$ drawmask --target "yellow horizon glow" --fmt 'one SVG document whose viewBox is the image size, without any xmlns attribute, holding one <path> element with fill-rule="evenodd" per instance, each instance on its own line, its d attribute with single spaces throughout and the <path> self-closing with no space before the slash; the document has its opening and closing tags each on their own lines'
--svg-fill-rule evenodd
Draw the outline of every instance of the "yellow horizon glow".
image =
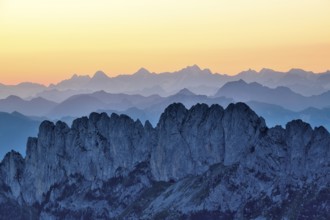
<svg viewBox="0 0 330 220">
<path fill-rule="evenodd" d="M 27 81 L 49 84 L 71 77 L 73 73 L 93 75 L 97 70 L 102 70 L 111 76 L 127 73 L 133 73 L 142 66 L 153 72 L 175 71 L 188 65 L 197 64 L 204 68 L 210 68 L 213 72 L 224 73 L 232 75 L 250 68 L 259 70 L 264 67 L 282 71 L 286 71 L 292 68 L 300 68 L 322 73 L 330 68 L 330 0 L 266 0 L 183 0 L 179 1 L 169 0 L 125 0 L 121 1 L 103 0 L 88 1 L 84 0 L 59 0 L 55 1 L 35 0 L 0 0 L 0 83 L 11 84 Z"/>
</svg>

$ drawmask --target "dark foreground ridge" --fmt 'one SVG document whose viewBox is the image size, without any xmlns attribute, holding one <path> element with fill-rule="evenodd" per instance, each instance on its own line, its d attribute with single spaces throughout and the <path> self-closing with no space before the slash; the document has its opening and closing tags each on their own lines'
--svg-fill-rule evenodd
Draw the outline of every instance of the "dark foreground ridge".
<svg viewBox="0 0 330 220">
<path fill-rule="evenodd" d="M 330 219 L 330 134 L 322 127 L 313 129 L 307 124 L 299 120 L 288 123 L 285 129 L 280 127 L 267 128 L 263 119 L 259 117 L 244 103 L 231 104 L 225 109 L 218 105 L 197 104 L 188 110 L 181 104 L 172 104 L 163 113 L 156 128 L 146 121 L 145 125 L 124 115 L 111 115 L 92 113 L 89 118 L 85 117 L 75 120 L 71 128 L 61 122 L 54 124 L 45 120 L 40 126 L 38 138 L 28 138 L 26 158 L 15 152 L 8 153 L 0 164 L 0 219 L 163 219 Z"/>
</svg>

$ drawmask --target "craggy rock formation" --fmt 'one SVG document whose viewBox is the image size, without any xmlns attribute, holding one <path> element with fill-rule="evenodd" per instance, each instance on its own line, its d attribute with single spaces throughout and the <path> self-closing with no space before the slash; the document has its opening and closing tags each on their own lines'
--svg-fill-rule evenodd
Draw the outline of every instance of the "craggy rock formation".
<svg viewBox="0 0 330 220">
<path fill-rule="evenodd" d="M 0 219 L 166 219 L 330 219 L 330 134 L 322 127 L 313 129 L 307 124 L 299 120 L 288 123 L 286 128 L 279 127 L 267 128 L 263 119 L 259 117 L 244 103 L 230 104 L 225 110 L 219 105 L 198 104 L 188 110 L 181 104 L 171 104 L 161 116 L 157 127 L 153 128 L 148 121 L 143 126 L 140 121 L 135 121 L 124 115 L 111 115 L 92 113 L 89 118 L 85 117 L 75 120 L 71 128 L 61 122 L 53 123 L 46 121 L 41 123 L 38 138 L 28 138 L 26 158 L 15 152 L 9 152 L 0 164 Z"/>
</svg>

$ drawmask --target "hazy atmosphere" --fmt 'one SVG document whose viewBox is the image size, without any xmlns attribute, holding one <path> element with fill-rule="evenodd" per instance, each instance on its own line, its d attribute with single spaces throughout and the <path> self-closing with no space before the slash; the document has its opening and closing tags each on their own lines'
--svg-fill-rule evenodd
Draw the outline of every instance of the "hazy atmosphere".
<svg viewBox="0 0 330 220">
<path fill-rule="evenodd" d="M 329 66 L 330 48 L 330 1 L 326 0 L 248 0 L 218 0 L 183 0 L 179 1 L 169 0 L 165 1 L 139 0 L 111 1 L 103 0 L 89 1 L 85 0 L 55 1 L 29 0 L 0 0 L 0 63 L 1 83 L 14 84 L 25 81 L 31 81 L 46 84 L 55 83 L 76 73 L 92 75 L 96 70 L 102 70 L 112 76 L 125 73 L 132 73 L 142 66 L 154 72 L 173 71 L 194 63 L 218 73 L 234 74 L 250 68 L 258 70 L 265 67 L 287 72 L 292 67 L 319 72 L 325 72 Z"/>
<path fill-rule="evenodd" d="M 330 0 L 106 0 L 59 0 L 55 1 L 33 0 L 0 0 L 0 220 L 107 219 L 207 220 L 222 219 L 262 220 L 267 219 L 330 219 Z"/>
</svg>

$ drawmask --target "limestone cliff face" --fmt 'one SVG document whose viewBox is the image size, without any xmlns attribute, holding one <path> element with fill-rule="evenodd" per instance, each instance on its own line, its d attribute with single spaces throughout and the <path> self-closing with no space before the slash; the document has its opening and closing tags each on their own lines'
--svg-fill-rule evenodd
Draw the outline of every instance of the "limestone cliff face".
<svg viewBox="0 0 330 220">
<path fill-rule="evenodd" d="M 165 218 L 172 219 L 183 217 L 213 216 L 233 218 L 281 217 L 326 217 L 329 212 L 330 135 L 322 126 L 313 130 L 309 125 L 299 120 L 288 123 L 286 128 L 276 127 L 268 129 L 263 119 L 259 117 L 244 103 L 230 104 L 226 109 L 216 105 L 197 104 L 188 110 L 181 104 L 171 104 L 161 116 L 157 127 L 153 128 L 149 122 L 144 125 L 125 116 L 92 113 L 88 118 L 84 117 L 74 121 L 71 128 L 61 122 L 53 123 L 46 121 L 41 123 L 38 138 L 28 138 L 26 158 L 14 152 L 9 152 L 0 164 L 0 202 L 16 209 L 15 218 L 26 218 L 26 209 L 33 210 L 28 213 L 31 218 L 49 219 L 90 217 L 95 219 L 120 218 Z M 5 211 L 7 206 L 2 206 L 0 213 L 12 217 Z M 317 207 L 317 212 L 310 211 L 312 207 Z"/>
<path fill-rule="evenodd" d="M 23 175 L 24 167 L 24 160 L 20 154 L 16 152 L 12 151 L 8 153 L 7 154 L 1 163 L 0 168 L 0 173 L 1 179 L 0 181 L 1 185 L 5 185 L 10 186 L 10 190 L 13 197 L 18 198 L 21 193 L 21 184 Z"/>
<path fill-rule="evenodd" d="M 152 170 L 156 178 L 160 180 L 179 179 L 190 174 L 196 175 L 206 171 L 211 164 L 222 163 L 226 165 L 231 165 L 239 161 L 247 150 L 247 146 L 252 145 L 266 128 L 264 120 L 260 118 L 245 104 L 240 103 L 235 105 L 231 103 L 226 110 L 216 104 L 210 107 L 204 104 L 200 104 L 193 106 L 189 111 L 181 104 L 174 104 L 167 108 L 161 117 L 157 127 L 158 138 L 158 142 L 151 155 L 151 160 Z"/>
<path fill-rule="evenodd" d="M 39 134 L 37 139 L 32 138 L 28 141 L 23 183 L 31 187 L 23 191 L 23 196 L 24 200 L 31 204 L 35 202 L 42 202 L 44 196 L 51 186 L 57 183 L 65 180 L 71 175 L 80 174 L 87 180 L 91 181 L 96 180 L 104 181 L 109 179 L 114 176 L 117 169 L 125 169 L 130 170 L 138 163 L 148 159 L 151 146 L 151 132 L 144 128 L 140 121 L 135 122 L 127 116 L 119 116 L 114 114 L 109 117 L 105 114 L 92 113 L 89 118 L 85 117 L 74 121 L 71 130 L 64 122 L 57 122 L 56 125 L 48 121 L 43 122 L 40 126 Z"/>
</svg>

